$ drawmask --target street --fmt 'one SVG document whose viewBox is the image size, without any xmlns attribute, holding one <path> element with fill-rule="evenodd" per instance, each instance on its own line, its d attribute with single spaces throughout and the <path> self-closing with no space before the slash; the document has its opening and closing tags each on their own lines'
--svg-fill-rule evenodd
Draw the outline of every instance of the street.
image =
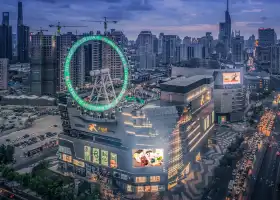
<svg viewBox="0 0 280 200">
<path fill-rule="evenodd" d="M 254 189 L 253 195 L 252 195 L 251 199 L 253 200 L 257 200 L 272 199 L 275 183 L 277 176 L 277 171 L 279 163 L 280 157 L 276 156 L 277 148 L 276 146 L 272 146 L 267 149 L 266 153 L 259 172 Z"/>
</svg>

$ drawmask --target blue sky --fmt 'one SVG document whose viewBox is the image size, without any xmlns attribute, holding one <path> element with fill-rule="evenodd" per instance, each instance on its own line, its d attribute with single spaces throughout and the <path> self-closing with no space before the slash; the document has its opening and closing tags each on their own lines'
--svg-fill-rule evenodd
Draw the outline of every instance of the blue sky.
<svg viewBox="0 0 280 200">
<path fill-rule="evenodd" d="M 88 20 L 101 20 L 105 16 L 113 20 L 119 20 L 118 24 L 109 24 L 109 28 L 114 28 L 122 31 L 127 35 L 129 39 L 135 39 L 141 30 L 151 30 L 153 34 L 157 35 L 161 32 L 168 34 L 176 34 L 183 38 L 184 36 L 199 37 L 205 35 L 205 32 L 212 32 L 215 38 L 218 34 L 218 23 L 224 20 L 224 12 L 226 8 L 226 0 L 22 0 L 24 9 L 24 23 L 30 26 L 33 31 L 41 27 L 46 28 L 51 32 L 55 31 L 47 26 L 50 24 L 55 24 L 58 20 L 64 25 L 86 25 L 89 27 L 83 28 L 78 28 L 80 33 L 91 30 L 103 30 L 103 26 L 99 23 L 85 22 Z M 246 37 L 252 34 L 257 35 L 257 29 L 260 27 L 269 27 L 274 28 L 280 35 L 280 0 L 230 0 L 230 11 L 233 25 L 232 26 L 233 30 L 240 30 L 242 35 Z M 17 0 L 0 0 L 0 12 L 6 11 L 10 12 L 12 23 L 15 27 L 17 16 Z M 72 29 L 68 28 L 61 32 L 71 31 L 75 32 L 76 28 Z"/>
</svg>

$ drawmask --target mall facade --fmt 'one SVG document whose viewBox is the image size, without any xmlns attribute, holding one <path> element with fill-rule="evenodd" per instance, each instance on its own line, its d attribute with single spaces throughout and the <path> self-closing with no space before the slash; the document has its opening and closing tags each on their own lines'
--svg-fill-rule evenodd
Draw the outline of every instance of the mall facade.
<svg viewBox="0 0 280 200">
<path fill-rule="evenodd" d="M 59 169 L 70 175 L 75 176 L 93 183 L 103 183 L 107 186 L 116 187 L 125 193 L 152 192 L 169 190 L 175 187 L 180 180 L 188 176 L 189 172 L 200 159 L 200 149 L 207 142 L 214 124 L 214 107 L 212 98 L 213 88 L 213 76 L 198 76 L 186 78 L 181 77 L 161 84 L 161 96 L 160 100 L 149 102 L 143 105 L 132 103 L 122 102 L 116 109 L 101 113 L 94 113 L 82 110 L 69 98 L 61 96 L 59 107 L 63 123 L 63 133 L 59 135 Z"/>
</svg>

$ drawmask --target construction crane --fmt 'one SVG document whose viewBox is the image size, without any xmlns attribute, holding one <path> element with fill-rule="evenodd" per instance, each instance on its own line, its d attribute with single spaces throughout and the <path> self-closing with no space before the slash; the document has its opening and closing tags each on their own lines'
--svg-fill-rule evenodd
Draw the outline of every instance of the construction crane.
<svg viewBox="0 0 280 200">
<path fill-rule="evenodd" d="M 88 27 L 86 26 L 72 26 L 74 25 L 69 26 L 61 25 L 59 21 L 57 24 L 58 25 L 54 25 L 52 24 L 48 26 L 52 28 L 55 27 L 57 28 L 57 35 L 60 35 L 61 31 L 61 28 L 68 27 Z"/>
<path fill-rule="evenodd" d="M 104 34 L 106 35 L 108 26 L 108 23 L 112 23 L 115 24 L 119 21 L 113 20 L 109 21 L 108 19 L 107 21 L 107 17 L 104 17 L 104 21 L 96 21 L 88 20 L 84 20 L 82 21 L 92 22 L 103 23 L 104 25 L 104 32 L 105 30 Z"/>
<path fill-rule="evenodd" d="M 47 29 L 43 29 L 41 26 L 39 30 L 34 30 L 37 31 L 40 33 L 47 32 L 49 31 Z"/>
</svg>

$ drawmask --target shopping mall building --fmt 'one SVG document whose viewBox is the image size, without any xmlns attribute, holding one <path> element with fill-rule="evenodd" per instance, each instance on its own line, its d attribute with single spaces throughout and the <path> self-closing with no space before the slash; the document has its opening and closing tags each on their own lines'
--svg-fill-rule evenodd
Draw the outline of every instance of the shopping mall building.
<svg viewBox="0 0 280 200">
<path fill-rule="evenodd" d="M 59 135 L 59 169 L 66 173 L 79 177 L 93 183 L 104 183 L 108 186 L 113 185 L 128 193 L 165 191 L 174 187 L 183 178 L 187 176 L 189 172 L 200 158 L 200 149 L 206 143 L 214 124 L 214 107 L 212 99 L 213 81 L 212 76 L 197 75 L 192 77 L 175 79 L 161 85 L 161 100 L 151 101 L 143 105 L 133 103 L 123 102 L 116 109 L 102 113 L 94 113 L 82 110 L 70 99 L 61 97 L 59 106 L 63 123 L 64 133 Z"/>
</svg>

